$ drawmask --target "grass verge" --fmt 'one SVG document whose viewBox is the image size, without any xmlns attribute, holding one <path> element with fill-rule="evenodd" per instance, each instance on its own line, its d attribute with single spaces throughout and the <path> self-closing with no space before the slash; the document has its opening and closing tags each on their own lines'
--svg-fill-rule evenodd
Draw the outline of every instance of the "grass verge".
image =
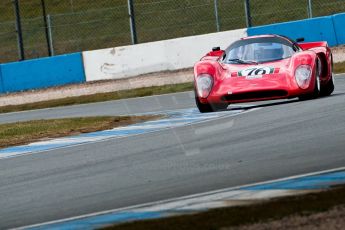
<svg viewBox="0 0 345 230">
<path fill-rule="evenodd" d="M 128 223 L 105 228 L 107 230 L 115 230 L 119 229 L 124 230 L 142 230 L 146 229 L 185 230 L 196 229 L 200 230 L 221 229 L 234 227 L 256 223 L 282 219 L 282 218 L 294 215 L 308 216 L 312 214 L 324 212 L 341 205 L 345 205 L 345 186 L 344 186 L 318 193 L 313 193 L 305 195 L 282 198 L 246 206 L 224 208 L 211 210 L 203 213 L 181 216 L 172 217 L 163 219 L 142 221 L 132 223 Z"/>
<path fill-rule="evenodd" d="M 0 107 L 0 113 L 5 113 L 12 112 L 29 110 L 47 108 L 72 105 L 89 103 L 106 101 L 123 99 L 130 98 L 147 96 L 164 94 L 171 93 L 179 92 L 188 91 L 193 89 L 193 83 L 182 83 L 180 84 L 169 85 L 161 86 L 157 86 L 141 88 L 129 90 L 124 90 L 116 92 L 102 93 L 97 94 L 74 97 L 69 97 L 60 99 L 38 102 L 19 105 L 14 105 L 4 106 Z"/>
<path fill-rule="evenodd" d="M 93 117 L 73 118 L 61 119 L 43 120 L 39 120 L 6 124 L 0 124 L 0 148 L 25 144 L 30 143 L 47 138 L 54 138 L 75 135 L 82 133 L 86 133 L 104 130 L 114 128 L 120 126 L 124 126 L 132 124 L 160 118 L 162 116 L 103 116 L 99 117 Z"/>
<path fill-rule="evenodd" d="M 337 63 L 334 63 L 334 67 L 333 69 L 334 73 L 338 73 L 337 74 L 341 73 L 345 73 L 345 62 L 341 62 Z"/>
</svg>

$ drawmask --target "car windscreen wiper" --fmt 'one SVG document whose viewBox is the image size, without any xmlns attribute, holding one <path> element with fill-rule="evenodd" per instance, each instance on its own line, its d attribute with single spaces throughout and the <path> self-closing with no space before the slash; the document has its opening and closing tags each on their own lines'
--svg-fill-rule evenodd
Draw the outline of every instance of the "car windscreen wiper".
<svg viewBox="0 0 345 230">
<path fill-rule="evenodd" d="M 258 62 L 250 60 L 235 59 L 229 59 L 228 62 L 233 62 L 243 64 L 258 64 Z"/>
</svg>

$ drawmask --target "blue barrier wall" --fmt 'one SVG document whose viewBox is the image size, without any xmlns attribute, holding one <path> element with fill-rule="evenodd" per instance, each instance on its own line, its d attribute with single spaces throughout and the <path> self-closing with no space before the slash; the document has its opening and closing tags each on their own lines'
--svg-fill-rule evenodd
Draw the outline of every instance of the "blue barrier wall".
<svg viewBox="0 0 345 230">
<path fill-rule="evenodd" d="M 0 65 L 1 78 L 0 85 L 0 89 L 3 93 L 45 88 L 75 83 L 80 83 L 85 82 L 85 77 L 82 57 L 81 53 L 74 53 L 76 54 L 71 54 L 52 57 L 5 64 Z"/>
<path fill-rule="evenodd" d="M 343 44 L 345 44 L 345 28 L 344 30 L 345 22 L 345 13 L 341 13 L 343 14 L 339 14 L 333 15 L 333 23 L 335 34 L 337 38 L 338 45 Z"/>
<path fill-rule="evenodd" d="M 0 94 L 4 92 L 3 88 L 2 77 L 2 73 L 1 64 L 0 67 Z"/>
<path fill-rule="evenodd" d="M 333 16 L 325 16 L 327 17 L 322 17 L 303 20 L 295 21 L 288 22 L 256 27 L 248 28 L 247 32 L 249 36 L 265 34 L 275 34 L 284 35 L 289 37 L 293 39 L 304 37 L 306 42 L 319 41 L 327 41 L 330 46 L 335 46 L 339 44 L 337 38 L 334 27 L 333 20 Z M 343 19 L 342 23 L 345 23 L 345 18 L 339 17 L 338 23 Z M 340 27 L 337 29 L 340 30 Z"/>
</svg>

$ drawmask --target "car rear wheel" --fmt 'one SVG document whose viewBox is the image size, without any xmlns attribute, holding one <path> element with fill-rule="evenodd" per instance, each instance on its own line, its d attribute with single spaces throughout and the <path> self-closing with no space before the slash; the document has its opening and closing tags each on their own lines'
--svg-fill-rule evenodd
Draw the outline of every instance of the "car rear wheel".
<svg viewBox="0 0 345 230">
<path fill-rule="evenodd" d="M 323 96 L 328 96 L 332 94 L 335 88 L 334 83 L 333 67 L 334 66 L 333 57 L 333 56 L 331 56 L 331 74 L 332 72 L 331 78 L 324 87 L 321 88 L 321 90 L 320 95 Z"/>
<path fill-rule="evenodd" d="M 334 79 L 333 74 L 330 80 L 329 80 L 325 86 L 321 88 L 320 95 L 323 96 L 328 96 L 332 94 L 334 90 L 335 86 L 334 88 Z"/>
</svg>

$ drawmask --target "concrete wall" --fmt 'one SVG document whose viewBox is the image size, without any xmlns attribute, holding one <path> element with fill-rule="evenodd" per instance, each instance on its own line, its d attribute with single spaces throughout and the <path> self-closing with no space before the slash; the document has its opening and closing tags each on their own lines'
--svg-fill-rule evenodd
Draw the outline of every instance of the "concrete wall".
<svg viewBox="0 0 345 230">
<path fill-rule="evenodd" d="M 225 49 L 229 44 L 238 39 L 247 35 L 245 29 L 236 30 L 181 38 L 135 45 L 84 52 L 83 56 L 86 78 L 87 81 L 92 81 L 108 79 L 116 79 L 125 78 L 147 73 L 169 70 L 174 70 L 192 67 L 197 60 L 198 60 L 215 46 L 220 46 Z"/>
<path fill-rule="evenodd" d="M 304 37 L 306 42 L 319 41 L 327 41 L 330 46 L 335 46 L 341 44 L 345 44 L 345 33 L 343 27 L 345 24 L 345 14 L 338 14 L 336 15 L 309 19 L 269 25 L 249 28 L 247 31 L 243 29 L 181 38 L 129 46 L 120 47 L 84 52 L 83 56 L 85 72 L 87 81 L 92 81 L 108 79 L 121 79 L 148 73 L 169 70 L 174 70 L 192 67 L 194 63 L 214 46 L 220 46 L 225 49 L 230 43 L 242 37 L 263 34 L 278 34 L 287 36 L 293 39 Z"/>
<path fill-rule="evenodd" d="M 36 59 L 27 61 L 10 63 L 0 65 L 1 78 L 0 85 L 0 89 L 3 93 L 45 88 L 75 83 L 80 83 L 85 82 L 85 76 L 82 61 L 81 53 L 71 54 L 58 56 L 47 58 Z"/>
</svg>

